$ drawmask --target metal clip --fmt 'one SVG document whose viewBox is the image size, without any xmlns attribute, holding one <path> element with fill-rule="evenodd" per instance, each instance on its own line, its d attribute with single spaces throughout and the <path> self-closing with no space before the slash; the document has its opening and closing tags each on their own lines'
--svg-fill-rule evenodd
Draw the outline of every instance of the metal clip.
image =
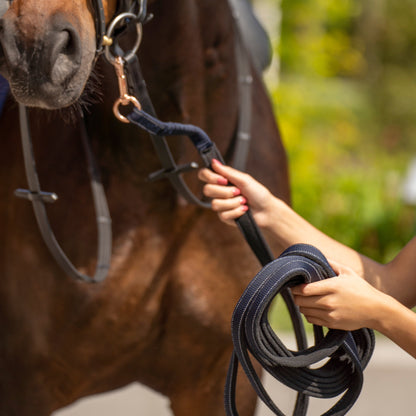
<svg viewBox="0 0 416 416">
<path fill-rule="evenodd" d="M 52 192 L 33 192 L 29 190 L 19 188 L 14 191 L 14 195 L 17 197 L 31 201 L 38 200 L 42 200 L 43 202 L 52 203 L 57 202 L 58 198 L 57 194 Z"/>
<path fill-rule="evenodd" d="M 119 90 L 120 96 L 115 102 L 113 106 L 113 111 L 116 117 L 121 121 L 125 123 L 129 123 L 129 119 L 121 114 L 119 109 L 120 105 L 127 106 L 125 105 L 132 104 L 141 111 L 141 106 L 138 100 L 134 96 L 129 95 L 128 91 L 128 87 L 126 75 L 124 69 L 124 61 L 122 57 L 118 56 L 113 62 L 118 80 Z"/>
<path fill-rule="evenodd" d="M 190 171 L 194 170 L 199 168 L 199 167 L 198 163 L 194 162 L 190 163 L 177 166 L 176 166 L 172 169 L 168 170 L 166 169 L 162 169 L 152 173 L 148 176 L 148 180 L 151 182 L 157 181 L 162 179 L 167 178 L 170 176 L 174 176 Z"/>
</svg>

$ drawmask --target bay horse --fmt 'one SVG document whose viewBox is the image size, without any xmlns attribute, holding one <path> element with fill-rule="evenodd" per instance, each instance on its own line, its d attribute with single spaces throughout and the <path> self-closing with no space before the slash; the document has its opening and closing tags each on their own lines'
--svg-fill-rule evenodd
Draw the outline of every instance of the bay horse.
<svg viewBox="0 0 416 416">
<path fill-rule="evenodd" d="M 0 72 L 9 82 L 11 90 L 0 119 L 0 416 L 46 416 L 82 397 L 115 389 L 136 381 L 148 386 L 169 398 L 173 413 L 178 416 L 223 414 L 223 387 L 231 351 L 230 320 L 235 303 L 259 266 L 238 231 L 224 226 L 212 211 L 184 202 L 167 181 L 148 182 L 147 175 L 161 167 L 147 135 L 128 124 L 121 123 L 112 115 L 112 104 L 119 94 L 113 68 L 101 56 L 96 60 L 96 36 L 95 11 L 90 0 L 14 0 L 0 21 Z M 237 91 L 234 20 L 227 0 L 148 0 L 148 10 L 155 17 L 143 26 L 143 40 L 138 52 L 145 80 L 159 119 L 197 124 L 208 133 L 224 155 L 231 157 L 238 116 L 239 99 Z M 90 284 L 68 277 L 55 262 L 41 238 L 30 203 L 14 196 L 15 189 L 26 185 L 20 140 L 17 102 L 30 107 L 29 116 L 39 177 L 43 188 L 58 193 L 59 200 L 48 207 L 49 220 L 64 251 L 81 272 L 92 273 L 96 260 L 96 226 L 93 210 L 76 106 L 84 108 L 91 142 L 101 171 L 112 219 L 113 244 L 111 265 L 107 279 L 100 283 Z M 286 158 L 270 102 L 260 76 L 253 66 L 252 129 L 255 140 L 250 151 L 247 169 L 284 200 L 289 200 Z M 237 392 L 241 415 L 253 415 L 256 396 L 250 386 L 242 380 Z M 179 161 L 187 160 L 191 152 L 182 138 L 176 138 L 172 150 Z M 122 1 L 106 0 L 103 4 L 106 24 L 110 21 Z M 197 193 L 200 185 L 195 175 L 189 175 L 190 186 Z"/>
</svg>

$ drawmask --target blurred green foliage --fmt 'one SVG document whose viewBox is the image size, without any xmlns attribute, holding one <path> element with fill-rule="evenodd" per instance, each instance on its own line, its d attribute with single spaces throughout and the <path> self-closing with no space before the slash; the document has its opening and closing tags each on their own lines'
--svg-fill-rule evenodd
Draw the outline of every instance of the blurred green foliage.
<svg viewBox="0 0 416 416">
<path fill-rule="evenodd" d="M 406 206 L 402 199 L 402 185 L 408 164 L 416 154 L 416 41 L 416 2 L 412 0 L 336 0 L 284 0 L 280 3 L 270 0 L 269 6 L 281 8 L 280 38 L 273 40 L 275 51 L 280 60 L 279 82 L 268 83 L 289 159 L 293 203 L 294 209 L 320 229 L 336 239 L 381 262 L 390 261 L 415 233 L 415 207 Z"/>
</svg>

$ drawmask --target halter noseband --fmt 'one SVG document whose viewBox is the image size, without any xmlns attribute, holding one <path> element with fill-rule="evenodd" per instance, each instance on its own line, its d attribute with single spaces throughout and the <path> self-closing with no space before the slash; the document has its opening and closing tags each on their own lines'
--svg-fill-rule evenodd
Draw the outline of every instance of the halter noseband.
<svg viewBox="0 0 416 416">
<path fill-rule="evenodd" d="M 97 46 L 96 53 L 98 55 L 102 53 L 105 45 L 108 44 L 109 40 L 106 36 L 106 26 L 104 8 L 102 0 L 92 0 L 94 11 L 94 17 L 96 33 L 96 42 Z M 115 17 L 123 13 L 131 13 L 135 15 L 138 22 L 143 22 L 147 15 L 147 0 L 119 0 L 117 4 L 117 10 L 115 14 Z"/>
</svg>

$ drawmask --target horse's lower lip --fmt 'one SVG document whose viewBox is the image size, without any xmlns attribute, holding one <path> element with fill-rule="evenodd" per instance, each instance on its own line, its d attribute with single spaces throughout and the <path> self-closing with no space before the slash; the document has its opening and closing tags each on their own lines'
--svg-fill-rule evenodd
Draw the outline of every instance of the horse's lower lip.
<svg viewBox="0 0 416 416">
<path fill-rule="evenodd" d="M 16 100 L 22 104 L 31 107 L 37 107 L 47 109 L 55 109 L 67 107 L 77 101 L 79 94 L 71 89 L 67 88 L 57 87 L 50 83 L 44 83 L 33 87 L 23 88 L 19 86 L 26 84 L 24 84 L 11 81 L 10 83 L 12 92 Z"/>
</svg>

